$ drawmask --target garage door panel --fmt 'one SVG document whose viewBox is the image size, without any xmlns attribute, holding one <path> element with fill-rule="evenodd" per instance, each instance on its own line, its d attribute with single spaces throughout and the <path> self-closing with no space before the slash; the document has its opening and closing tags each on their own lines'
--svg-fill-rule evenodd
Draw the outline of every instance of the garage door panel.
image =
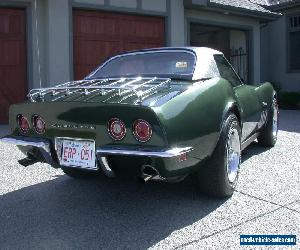
<svg viewBox="0 0 300 250">
<path fill-rule="evenodd" d="M 0 43 L 0 58 L 1 58 L 0 62 L 0 66 L 18 66 L 23 67 L 24 62 L 23 59 L 22 52 L 24 49 L 24 47 L 22 43 L 21 44 L 19 40 L 11 40 L 9 39 L 2 42 L 1 40 Z M 8 53 L 9 51 L 14 52 L 12 53 Z"/>
<path fill-rule="evenodd" d="M 144 19 L 137 19 L 137 20 L 130 18 L 132 19 L 127 19 L 122 22 L 122 34 L 124 38 L 129 38 L 142 39 L 149 39 L 157 42 L 158 41 L 163 42 L 163 19 L 155 20 L 149 19 L 142 18 Z"/>
<path fill-rule="evenodd" d="M 17 10 L 19 9 L 12 10 L 4 9 L 0 9 L 0 37 L 4 36 L 7 38 L 11 36 L 15 38 L 18 37 L 18 38 L 22 38 L 23 37 L 25 33 L 25 29 L 20 24 L 25 22 L 24 10 Z"/>
<path fill-rule="evenodd" d="M 9 17 L 9 16 L 10 15 L 1 13 L 1 9 L 0 11 L 0 34 L 3 35 L 1 34 L 6 34 L 10 32 Z"/>
<path fill-rule="evenodd" d="M 75 49 L 77 49 L 79 53 L 76 53 L 75 60 L 75 75 L 76 79 L 80 79 L 84 77 L 88 74 L 99 65 L 99 62 L 103 61 L 109 57 L 109 56 L 117 54 L 120 51 L 121 43 L 120 41 L 113 41 L 91 40 L 79 40 L 81 41 L 76 41 L 75 45 Z"/>
<path fill-rule="evenodd" d="M 160 17 L 139 16 L 96 11 L 92 11 L 74 10 L 73 14 L 74 24 L 74 30 L 73 34 L 74 38 L 74 75 L 75 79 L 81 79 L 93 70 L 107 58 L 124 51 L 164 46 L 164 19 Z"/>
<path fill-rule="evenodd" d="M 104 60 L 108 55 L 113 54 L 118 52 L 120 45 L 121 47 L 121 42 L 119 41 L 111 41 L 91 40 L 88 40 L 84 41 L 80 41 L 75 44 L 80 48 L 80 53 L 76 53 L 75 62 L 77 64 L 99 64 L 99 60 Z"/>
<path fill-rule="evenodd" d="M 126 42 L 124 45 L 125 50 L 127 51 L 143 49 L 150 48 L 154 48 L 159 47 L 162 45 L 155 43 L 147 43 L 131 42 Z"/>
<path fill-rule="evenodd" d="M 0 107 L 6 107 L 10 105 L 5 96 L 3 96 L 0 92 Z M 0 114 L 1 120 L 3 124 L 5 122 L 8 121 L 8 112 L 4 112 Z"/>
<path fill-rule="evenodd" d="M 26 31 L 25 16 L 25 11 L 21 9 L 14 9 L 0 8 L 0 84 L 0 123 L 8 123 L 8 115 L 9 105 L 24 101 L 25 99 L 27 89 L 26 80 L 26 46 L 25 42 L 26 38 L 25 35 Z"/>
<path fill-rule="evenodd" d="M 93 37 L 99 35 L 105 35 L 110 37 L 117 36 L 119 35 L 120 31 L 119 22 L 119 18 L 115 16 L 114 15 L 110 16 L 106 14 L 105 13 L 100 15 L 96 13 L 92 12 L 91 11 L 91 15 L 90 12 L 79 11 L 75 11 L 75 34 L 80 36 L 81 35 L 85 35 L 83 36 L 89 35 Z"/>
<path fill-rule="evenodd" d="M 11 103 L 23 101 L 25 99 L 26 91 L 25 85 L 22 84 L 18 85 L 13 83 L 19 83 L 20 77 L 25 77 L 24 73 L 22 68 L 16 68 L 7 66 L 5 67 L 1 67 L 0 71 L 1 87 L 1 93 L 6 93 L 6 95 L 4 95 L 9 97 L 8 101 Z"/>
<path fill-rule="evenodd" d="M 90 73 L 91 73 L 92 69 L 97 68 L 93 65 L 75 65 L 74 67 L 74 71 L 75 71 L 77 75 L 82 76 L 84 76 L 79 79 L 82 79 Z"/>
</svg>

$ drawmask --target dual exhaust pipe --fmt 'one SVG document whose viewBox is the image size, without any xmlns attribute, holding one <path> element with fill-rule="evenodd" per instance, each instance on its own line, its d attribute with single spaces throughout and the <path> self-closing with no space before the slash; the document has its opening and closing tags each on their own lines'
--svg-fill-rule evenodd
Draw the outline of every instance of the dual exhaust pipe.
<svg viewBox="0 0 300 250">
<path fill-rule="evenodd" d="M 151 180 L 164 180 L 164 178 L 160 176 L 159 172 L 158 171 L 154 166 L 150 165 L 143 165 L 141 168 L 141 173 L 142 173 L 139 179 L 144 183 L 145 183 Z"/>
</svg>

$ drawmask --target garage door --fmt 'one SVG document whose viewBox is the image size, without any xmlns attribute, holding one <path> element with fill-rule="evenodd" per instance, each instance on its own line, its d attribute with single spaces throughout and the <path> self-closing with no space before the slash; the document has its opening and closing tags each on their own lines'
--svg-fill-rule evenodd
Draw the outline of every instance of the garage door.
<svg viewBox="0 0 300 250">
<path fill-rule="evenodd" d="M 15 103 L 23 101 L 25 99 L 26 91 L 26 76 L 25 31 L 25 11 L 20 9 L 8 9 L 0 8 L 0 124 L 7 123 L 8 121 L 8 115 L 9 105 Z"/>
<path fill-rule="evenodd" d="M 156 47 L 160 47 L 164 45 L 164 18 L 160 17 L 156 17 L 129 15 L 95 11 L 91 11 L 73 10 L 73 16 L 74 56 L 74 79 L 81 79 L 94 69 L 107 58 L 120 52 L 138 49 Z"/>
</svg>

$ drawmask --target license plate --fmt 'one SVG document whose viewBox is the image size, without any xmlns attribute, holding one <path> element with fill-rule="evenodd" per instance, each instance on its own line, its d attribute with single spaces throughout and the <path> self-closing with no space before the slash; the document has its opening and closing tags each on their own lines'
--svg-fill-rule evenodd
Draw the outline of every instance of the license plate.
<svg viewBox="0 0 300 250">
<path fill-rule="evenodd" d="M 62 139 L 61 141 L 60 158 L 60 163 L 62 166 L 75 167 L 83 168 L 88 169 L 97 169 L 95 157 L 95 143 L 94 141 L 86 140 L 78 140 L 66 139 Z"/>
</svg>

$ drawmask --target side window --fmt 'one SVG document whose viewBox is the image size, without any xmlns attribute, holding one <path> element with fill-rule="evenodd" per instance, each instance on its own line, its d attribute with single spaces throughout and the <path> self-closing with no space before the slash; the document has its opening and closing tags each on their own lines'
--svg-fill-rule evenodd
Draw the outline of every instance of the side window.
<svg viewBox="0 0 300 250">
<path fill-rule="evenodd" d="M 242 84 L 239 78 L 223 55 L 214 55 L 215 60 L 221 77 L 229 81 L 232 85 L 234 87 L 238 86 Z"/>
<path fill-rule="evenodd" d="M 299 72 L 300 70 L 300 52 L 299 48 L 300 42 L 300 14 L 289 17 L 288 27 L 288 68 L 290 71 L 294 71 Z"/>
</svg>

